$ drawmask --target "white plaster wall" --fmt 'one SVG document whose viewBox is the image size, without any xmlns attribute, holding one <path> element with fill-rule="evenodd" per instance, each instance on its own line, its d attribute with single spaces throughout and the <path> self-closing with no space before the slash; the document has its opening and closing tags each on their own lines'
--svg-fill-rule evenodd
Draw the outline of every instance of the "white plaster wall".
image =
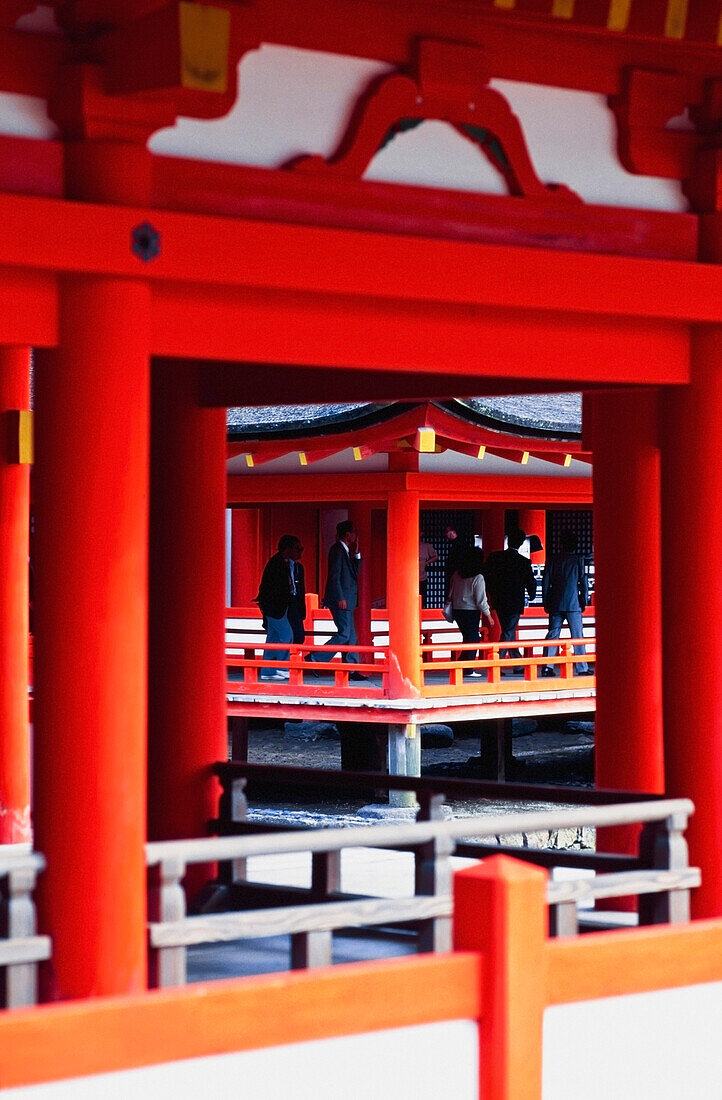
<svg viewBox="0 0 722 1100">
<path fill-rule="evenodd" d="M 478 1032 L 473 1021 L 452 1021 L 375 1033 L 188 1060 L 134 1070 L 3 1091 L 4 1100 L 151 1100 L 195 1100 L 199 1097 L 212 1097 L 216 1100 L 234 1100 L 238 1097 L 253 1097 L 259 1100 L 341 1100 L 439 1100 L 444 1096 L 459 1100 L 476 1100 L 478 1093 Z"/>
<path fill-rule="evenodd" d="M 266 44 L 244 56 L 239 69 L 240 96 L 232 109 L 222 120 L 179 119 L 174 126 L 160 131 L 150 139 L 150 148 L 160 154 L 276 168 L 293 156 L 310 152 L 328 156 L 336 149 L 357 97 L 372 78 L 390 69 L 377 62 Z M 614 119 L 602 96 L 495 79 L 491 85 L 505 95 L 522 124 L 535 167 L 543 181 L 566 183 L 587 202 L 661 210 L 685 210 L 687 205 L 677 182 L 630 175 L 620 166 L 615 153 Z M 444 123 L 429 121 L 390 142 L 373 160 L 365 175 L 369 179 L 500 194 L 506 193 L 504 181 L 478 149 Z M 0 133 L 50 139 L 58 134 L 42 100 L 26 96 L 0 94 Z M 52 9 L 41 4 L 36 13 L 17 24 L 29 33 L 53 33 Z"/>
<path fill-rule="evenodd" d="M 722 1016 L 722 982 L 687 987 L 565 1005 L 546 1009 L 544 1026 L 543 1100 L 640 1100 L 649 1096 L 657 1100 L 718 1100 L 722 1095 L 722 1044 L 719 1039 Z"/>
<path fill-rule="evenodd" d="M 450 473 L 488 475 L 565 477 L 574 478 L 591 476 L 591 464 L 574 459 L 568 468 L 531 457 L 526 465 L 489 454 L 480 460 L 450 450 L 439 454 L 420 454 L 419 471 L 426 473 Z M 303 467 L 296 452 L 252 468 L 247 466 L 244 454 L 236 456 L 227 462 L 228 475 L 250 476 L 292 473 L 360 473 L 383 472 L 388 470 L 388 458 L 384 452 L 356 462 L 353 456 L 353 451 L 349 449 Z"/>
<path fill-rule="evenodd" d="M 301 466 L 298 452 L 294 452 L 252 468 L 248 467 L 244 453 L 228 460 L 227 469 L 229 475 L 254 475 L 296 473 L 358 473 L 385 472 L 388 468 L 388 457 L 384 452 L 356 462 L 353 456 L 353 450 L 349 448 L 336 454 L 317 461 L 306 467 Z M 333 445 L 333 437 L 329 437 L 329 444 Z M 251 444 L 248 449 L 252 454 L 253 448 Z M 362 439 L 362 433 L 360 429 L 358 438 Z"/>
<path fill-rule="evenodd" d="M 242 59 L 239 73 L 240 97 L 226 118 L 206 122 L 180 118 L 175 126 L 155 133 L 149 144 L 156 153 L 274 167 L 301 153 L 316 153 L 327 157 L 335 150 L 356 100 L 371 78 L 390 70 L 380 63 L 266 44 Z M 533 161 L 543 181 L 566 183 L 587 202 L 661 210 L 685 210 L 687 205 L 677 182 L 630 175 L 623 169 L 616 158 L 614 120 L 603 96 L 496 79 L 491 85 L 507 97 L 523 126 Z M 373 160 L 364 178 L 500 194 L 506 193 L 505 183 L 483 154 L 446 124 L 430 121 L 390 142 Z"/>
</svg>

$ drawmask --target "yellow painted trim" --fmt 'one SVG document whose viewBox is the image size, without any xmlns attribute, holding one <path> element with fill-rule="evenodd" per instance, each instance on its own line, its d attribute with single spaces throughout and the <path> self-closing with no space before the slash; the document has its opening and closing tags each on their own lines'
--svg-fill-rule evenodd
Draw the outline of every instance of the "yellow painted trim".
<svg viewBox="0 0 722 1100">
<path fill-rule="evenodd" d="M 688 0 L 668 0 L 664 32 L 665 36 L 671 38 L 680 39 L 684 38 L 688 12 Z"/>
<path fill-rule="evenodd" d="M 529 462 L 530 453 L 529 451 L 523 451 L 521 459 L 521 464 L 525 465 Z"/>
<path fill-rule="evenodd" d="M 254 467 L 254 460 L 252 454 L 246 454 L 245 457 L 247 467 L 252 468 Z"/>
<path fill-rule="evenodd" d="M 719 20 L 717 38 L 717 44 L 722 46 L 722 15 L 721 13 Z"/>
<path fill-rule="evenodd" d="M 436 439 L 435 430 L 430 427 L 422 427 L 417 429 L 415 442 L 416 446 L 415 449 L 420 453 L 434 453 L 436 446 Z"/>
<path fill-rule="evenodd" d="M 610 4 L 607 25 L 607 29 L 621 31 L 626 30 L 629 20 L 631 8 L 631 0 L 610 0 Z"/>
<path fill-rule="evenodd" d="M 34 461 L 34 423 L 33 412 L 30 410 L 19 410 L 17 424 L 17 462 L 20 464 L 26 464 L 31 465 Z"/>
<path fill-rule="evenodd" d="M 564 463 L 564 467 L 569 467 L 571 464 L 572 456 L 570 453 L 566 453 L 568 454 L 565 454 Z"/>
<path fill-rule="evenodd" d="M 353 457 L 355 461 L 361 461 L 363 457 L 362 455 L 361 448 L 357 446 L 353 446 Z"/>
<path fill-rule="evenodd" d="M 512 10 L 515 6 L 515 0 L 494 0 L 494 6 L 497 8 Z"/>
<path fill-rule="evenodd" d="M 479 460 L 483 460 L 485 456 L 486 450 L 486 445 L 480 445 L 478 450 L 477 459 Z"/>
<path fill-rule="evenodd" d="M 188 2 L 181 0 L 179 7 L 180 48 L 181 56 L 181 83 L 184 88 L 220 93 L 227 92 L 231 14 L 228 9 L 206 4 Z"/>
<path fill-rule="evenodd" d="M 308 462 L 306 452 L 302 451 L 299 451 L 299 460 L 301 466 L 307 466 Z"/>
<path fill-rule="evenodd" d="M 560 18 L 573 19 L 574 12 L 575 0 L 553 0 L 552 9 L 552 15 Z"/>
</svg>

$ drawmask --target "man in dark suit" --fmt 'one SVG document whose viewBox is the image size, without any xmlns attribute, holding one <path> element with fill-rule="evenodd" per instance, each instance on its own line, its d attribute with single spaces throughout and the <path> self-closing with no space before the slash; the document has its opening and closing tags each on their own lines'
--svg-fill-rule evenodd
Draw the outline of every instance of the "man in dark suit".
<svg viewBox="0 0 722 1100">
<path fill-rule="evenodd" d="M 587 580 L 582 557 L 577 553 L 578 541 L 576 534 L 570 531 L 563 531 L 560 538 L 561 552 L 552 556 L 545 566 L 542 581 L 543 605 L 549 616 L 547 639 L 559 638 L 563 624 L 566 619 L 572 638 L 583 638 L 583 626 L 582 613 L 588 602 Z M 585 661 L 575 666 L 575 673 L 582 675 L 591 673 Z M 552 665 L 542 667 L 542 676 L 555 676 L 555 670 Z M 585 646 L 580 644 L 574 647 L 575 654 L 586 654 Z M 557 647 L 548 649 L 548 656 L 555 656 L 558 651 Z"/>
<path fill-rule="evenodd" d="M 336 525 L 336 542 L 330 548 L 328 559 L 328 571 L 323 603 L 331 612 L 337 631 L 324 645 L 330 652 L 313 654 L 308 661 L 329 662 L 339 646 L 353 646 L 358 642 L 354 619 L 354 612 L 358 602 L 358 575 L 361 564 L 361 557 L 358 547 L 358 535 L 352 520 L 345 520 Z M 359 663 L 359 654 L 352 652 L 342 652 L 343 663 Z M 365 676 L 356 671 L 350 674 L 350 680 L 367 680 Z"/>
<path fill-rule="evenodd" d="M 272 556 L 265 566 L 256 600 L 262 610 L 268 643 L 300 642 L 304 640 L 303 620 L 306 614 L 304 570 L 300 560 L 303 549 L 299 539 L 292 535 L 283 535 L 279 541 L 277 553 Z M 259 679 L 288 680 L 288 672 L 280 669 L 264 668 L 259 671 Z M 264 660 L 288 660 L 288 651 L 266 650 L 263 655 Z"/>
<path fill-rule="evenodd" d="M 525 540 L 525 531 L 517 530 L 508 536 L 508 548 L 502 551 L 496 551 L 490 554 L 484 567 L 483 572 L 486 581 L 488 600 L 498 615 L 501 630 L 500 641 L 515 641 L 518 623 L 524 609 L 526 592 L 531 602 L 536 596 L 537 585 L 529 559 L 519 553 L 519 549 Z M 521 659 L 519 648 L 500 650 L 500 656 L 506 655 Z"/>
</svg>

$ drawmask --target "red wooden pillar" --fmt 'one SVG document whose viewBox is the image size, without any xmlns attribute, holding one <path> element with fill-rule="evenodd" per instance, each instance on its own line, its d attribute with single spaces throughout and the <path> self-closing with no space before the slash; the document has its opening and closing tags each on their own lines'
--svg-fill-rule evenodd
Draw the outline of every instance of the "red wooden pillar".
<svg viewBox="0 0 722 1100">
<path fill-rule="evenodd" d="M 146 984 L 145 789 L 146 745 L 149 350 L 150 290 L 140 279 L 65 277 L 60 286 L 58 351 L 38 354 L 35 378 L 36 458 L 34 474 L 35 618 L 34 808 L 36 846 L 48 859 L 38 892 L 40 930 L 52 934 L 53 954 L 45 992 L 55 998 L 125 993 L 142 989 Z"/>
<path fill-rule="evenodd" d="M 29 461 L 18 450 L 19 423 L 16 411 L 29 409 L 29 348 L 0 348 L 0 417 L 3 444 L 0 451 L 0 620 L 0 844 L 27 842 L 31 837 L 30 808 L 30 756 L 28 702 L 28 596 L 29 512 Z"/>
<path fill-rule="evenodd" d="M 366 559 L 359 575 L 358 605 L 357 618 L 357 631 L 359 643 L 363 645 L 371 645 L 373 641 L 371 627 L 371 584 L 372 570 L 369 558 L 372 550 L 371 504 L 366 502 L 356 502 L 353 506 L 352 514 L 359 536 L 359 543 L 362 554 Z"/>
<path fill-rule="evenodd" d="M 537 535 L 544 550 L 534 552 L 533 561 L 535 565 L 543 565 L 546 560 L 546 511 L 543 509 L 521 508 L 518 514 L 519 526 L 528 536 Z"/>
<path fill-rule="evenodd" d="M 598 786 L 660 793 L 664 788 L 664 762 L 662 724 L 662 657 L 660 460 L 658 444 L 658 405 L 656 393 L 642 390 L 584 396 L 585 437 L 589 439 L 593 452 L 594 537 L 597 699 L 595 737 L 596 779 Z M 633 848 L 637 831 L 623 830 L 626 840 L 621 848 Z"/>
<path fill-rule="evenodd" d="M 720 413 L 722 409 L 722 327 L 698 327 L 691 333 L 691 379 L 689 385 L 667 390 L 662 396 L 662 493 L 664 646 L 663 650 L 665 766 L 667 793 L 691 797 L 696 808 L 687 832 L 691 862 L 702 868 L 702 886 L 692 894 L 693 916 L 722 917 L 722 716 L 722 678 L 720 674 L 720 622 L 722 618 L 722 571 L 720 567 L 720 541 L 717 517 L 722 499 L 722 474 L 718 443 Z"/>
<path fill-rule="evenodd" d="M 417 493 L 400 490 L 390 492 L 388 496 L 387 539 L 387 602 L 390 642 L 390 688 L 393 695 L 405 697 L 420 695 L 421 686 L 420 635 L 420 601 L 418 583 L 419 499 Z"/>
<path fill-rule="evenodd" d="M 132 252 L 129 232 L 126 255 L 138 266 L 134 277 L 66 276 L 59 283 L 58 351 L 38 353 L 35 379 L 36 457 L 34 474 L 35 616 L 34 793 L 35 845 L 48 859 L 38 892 L 40 928 L 53 937 L 53 958 L 44 970 L 46 996 L 58 998 L 127 993 L 146 986 L 147 964 L 145 841 L 147 678 L 150 286 L 144 279 L 144 261 Z M 82 201 L 146 206 L 150 197 L 152 166 L 144 141 L 156 126 L 146 114 L 136 127 L 117 117 L 118 101 L 106 102 L 94 81 L 95 67 L 79 65 L 64 70 L 51 103 L 52 113 L 68 138 L 64 156 L 66 197 Z"/>
<path fill-rule="evenodd" d="M 504 549 L 505 527 L 505 518 L 506 510 L 504 506 L 494 505 L 485 511 L 482 538 L 484 556 L 488 557 L 491 552 Z"/>
<path fill-rule="evenodd" d="M 206 821 L 217 812 L 217 786 L 210 773 L 211 764 L 227 757 L 225 701 L 225 660 L 223 640 L 225 605 L 225 410 L 202 408 L 197 402 L 198 367 L 164 361 L 153 365 L 152 388 L 149 715 L 148 834 L 152 841 L 206 835 Z M 200 885 L 195 875 L 191 888 Z"/>
<path fill-rule="evenodd" d="M 235 607 L 248 607 L 256 596 L 262 570 L 260 548 L 260 510 L 256 508 L 232 508 L 231 513 L 231 548 L 230 552 L 231 564 L 231 604 Z"/>
</svg>

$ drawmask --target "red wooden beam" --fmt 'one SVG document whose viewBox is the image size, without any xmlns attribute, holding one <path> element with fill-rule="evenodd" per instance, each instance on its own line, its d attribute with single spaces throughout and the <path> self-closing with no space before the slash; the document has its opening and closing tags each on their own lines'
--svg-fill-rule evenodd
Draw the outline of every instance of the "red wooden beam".
<svg viewBox="0 0 722 1100">
<path fill-rule="evenodd" d="M 266 474 L 255 476 L 235 475 L 228 478 L 227 500 L 229 504 L 240 503 L 248 504 L 282 502 L 292 499 L 307 501 L 345 501 L 360 500 L 383 501 L 389 491 L 408 489 L 418 492 L 422 499 L 430 501 L 500 501 L 531 504 L 539 502 L 551 505 L 589 505 L 592 499 L 591 478 L 519 475 L 461 474 L 391 473 L 304 474 L 300 470 L 298 474 Z"/>
<path fill-rule="evenodd" d="M 130 248 L 131 229 L 148 218 L 148 209 L 106 206 L 25 196 L 0 195 L 0 219 L 6 230 L 0 243 L 0 263 L 46 270 L 141 276 L 155 283 L 167 281 L 349 296 L 366 299 L 375 303 L 404 301 L 444 305 L 531 308 L 552 313 L 595 313 L 613 317 L 715 321 L 721 319 L 722 273 L 715 265 L 571 253 L 516 248 L 295 225 L 288 225 L 152 211 L 153 223 L 160 236 L 160 255 L 145 265 Z"/>
</svg>

